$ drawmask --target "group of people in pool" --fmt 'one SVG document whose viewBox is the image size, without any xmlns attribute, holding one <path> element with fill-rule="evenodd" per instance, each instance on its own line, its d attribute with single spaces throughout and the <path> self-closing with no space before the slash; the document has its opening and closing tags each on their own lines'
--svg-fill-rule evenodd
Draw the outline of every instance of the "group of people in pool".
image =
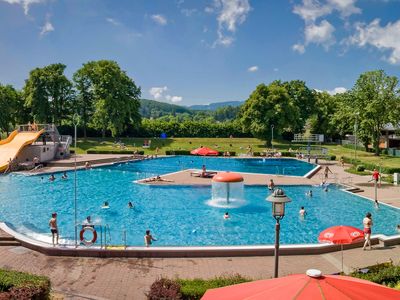
<svg viewBox="0 0 400 300">
<path fill-rule="evenodd" d="M 101 208 L 104 209 L 109 209 L 110 207 L 109 203 L 110 202 L 106 201 L 102 204 Z M 134 207 L 134 205 L 130 200 L 127 205 L 129 209 L 135 208 Z"/>
</svg>

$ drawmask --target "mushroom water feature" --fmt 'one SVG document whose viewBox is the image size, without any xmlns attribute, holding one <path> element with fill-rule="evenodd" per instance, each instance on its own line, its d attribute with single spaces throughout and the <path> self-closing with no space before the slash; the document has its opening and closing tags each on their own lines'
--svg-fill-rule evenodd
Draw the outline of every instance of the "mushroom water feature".
<svg viewBox="0 0 400 300">
<path fill-rule="evenodd" d="M 208 203 L 209 205 L 217 207 L 221 207 L 232 208 L 241 206 L 245 204 L 244 195 L 244 179 L 240 174 L 231 172 L 219 172 L 212 178 L 212 199 Z"/>
</svg>

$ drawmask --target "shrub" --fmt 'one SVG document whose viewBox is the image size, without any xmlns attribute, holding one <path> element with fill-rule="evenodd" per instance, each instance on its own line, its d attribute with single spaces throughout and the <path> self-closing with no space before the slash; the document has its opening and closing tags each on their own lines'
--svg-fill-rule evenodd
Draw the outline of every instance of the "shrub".
<svg viewBox="0 0 400 300">
<path fill-rule="evenodd" d="M 14 271 L 4 270 L 0 269 L 0 291 L 6 293 L 0 293 L 4 296 L 9 296 L 8 300 L 9 299 L 49 299 L 50 291 L 50 281 L 47 277 L 43 276 L 39 276 L 27 273 Z"/>
<path fill-rule="evenodd" d="M 134 152 L 135 151 L 129 150 L 86 150 L 87 154 L 133 154 Z M 136 152 L 137 154 L 142 155 L 144 154 L 144 151 L 141 150 Z"/>
<path fill-rule="evenodd" d="M 365 166 L 363 165 L 357 165 L 356 170 L 357 172 L 361 172 L 365 171 Z"/>
<path fill-rule="evenodd" d="M 296 155 L 296 153 L 295 152 L 283 151 L 281 152 L 282 156 L 287 157 L 295 157 Z"/>
<path fill-rule="evenodd" d="M 237 273 L 233 275 L 228 275 L 222 276 L 207 280 L 199 279 L 186 280 L 180 279 L 177 280 L 181 287 L 182 299 L 187 300 L 195 300 L 199 299 L 203 296 L 207 289 L 222 287 L 230 285 L 242 283 L 250 281 L 250 279 L 243 277 Z"/>
<path fill-rule="evenodd" d="M 336 155 L 331 155 L 330 158 L 331 162 L 332 161 L 336 160 Z"/>
<path fill-rule="evenodd" d="M 190 155 L 190 151 L 188 150 L 166 150 L 166 155 Z"/>
<path fill-rule="evenodd" d="M 355 272 L 350 274 L 351 276 L 371 281 L 376 283 L 385 285 L 393 287 L 400 282 L 400 266 L 393 265 L 392 263 L 384 263 L 386 264 L 381 264 L 374 266 L 368 267 L 369 272 L 364 274 L 364 273 Z"/>
<path fill-rule="evenodd" d="M 260 152 L 253 152 L 253 156 L 261 156 Z"/>
<path fill-rule="evenodd" d="M 151 285 L 149 293 L 147 295 L 147 299 L 152 300 L 162 300 L 166 299 L 177 300 L 182 299 L 180 292 L 181 287 L 179 283 L 176 281 L 165 278 L 161 278 L 157 280 Z"/>
</svg>

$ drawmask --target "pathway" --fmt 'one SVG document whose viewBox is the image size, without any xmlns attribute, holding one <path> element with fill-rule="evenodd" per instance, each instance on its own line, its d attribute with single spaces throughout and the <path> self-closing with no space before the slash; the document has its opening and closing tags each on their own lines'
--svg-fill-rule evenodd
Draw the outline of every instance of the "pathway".
<svg viewBox="0 0 400 300">
<path fill-rule="evenodd" d="M 149 288 L 151 283 L 162 276 L 186 278 L 209 278 L 220 275 L 237 273 L 255 279 L 269 278 L 273 276 L 274 257 L 236 257 L 214 258 L 158 258 L 154 259 L 144 258 L 118 258 L 112 259 L 64 257 L 49 257 L 22 247 L 0 247 L 0 267 L 49 276 L 54 290 L 65 295 L 67 299 L 130 299 L 141 300 L 146 298 L 144 294 Z M 339 272 L 341 267 L 341 252 L 320 255 L 288 256 L 280 257 L 280 276 L 296 273 L 303 273 L 310 268 L 316 268 L 327 274 Z M 400 246 L 395 246 L 384 248 L 376 246 L 372 251 L 363 251 L 359 249 L 344 250 L 344 258 L 345 270 L 349 271 L 354 268 L 359 268 L 390 260 L 400 263 Z"/>
</svg>

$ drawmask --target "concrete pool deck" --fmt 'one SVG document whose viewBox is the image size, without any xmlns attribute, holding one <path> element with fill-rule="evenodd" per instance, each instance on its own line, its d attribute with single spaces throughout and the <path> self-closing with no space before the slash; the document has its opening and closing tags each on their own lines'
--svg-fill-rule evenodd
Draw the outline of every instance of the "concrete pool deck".
<svg viewBox="0 0 400 300">
<path fill-rule="evenodd" d="M 0 267 L 49 276 L 51 280 L 53 289 L 65 299 L 129 299 L 142 300 L 146 299 L 145 294 L 153 282 L 162 276 L 172 278 L 211 278 L 220 275 L 237 273 L 255 280 L 260 279 L 267 279 L 273 277 L 274 267 L 274 256 L 242 257 L 204 258 L 102 258 L 61 257 L 47 256 L 23 247 L 6 247 L 0 247 Z M 279 275 L 283 276 L 298 273 L 304 273 L 308 269 L 313 268 L 320 269 L 325 275 L 341 271 L 341 253 L 337 252 L 319 255 L 295 256 L 280 256 Z M 400 245 L 387 247 L 376 246 L 370 251 L 364 251 L 357 249 L 344 250 L 344 269 L 346 273 L 378 263 L 382 263 L 391 260 L 395 263 L 400 263 Z"/>
</svg>

